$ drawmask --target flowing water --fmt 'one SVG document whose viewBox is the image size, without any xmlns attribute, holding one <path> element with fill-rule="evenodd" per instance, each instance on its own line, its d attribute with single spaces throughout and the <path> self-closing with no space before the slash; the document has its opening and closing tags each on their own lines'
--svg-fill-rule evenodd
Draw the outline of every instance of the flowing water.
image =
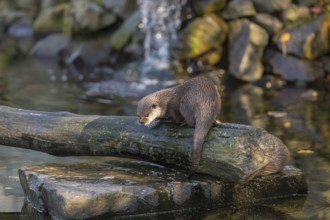
<svg viewBox="0 0 330 220">
<path fill-rule="evenodd" d="M 170 68 L 171 61 L 170 54 L 170 44 L 177 40 L 177 36 L 178 30 L 181 25 L 181 11 L 182 7 L 186 4 L 186 0 L 166 0 L 162 1 L 146 0 L 139 0 L 139 2 L 142 14 L 142 22 L 140 26 L 145 33 L 144 48 L 144 64 L 145 72 L 155 69 L 157 70 L 168 69 Z"/>
</svg>

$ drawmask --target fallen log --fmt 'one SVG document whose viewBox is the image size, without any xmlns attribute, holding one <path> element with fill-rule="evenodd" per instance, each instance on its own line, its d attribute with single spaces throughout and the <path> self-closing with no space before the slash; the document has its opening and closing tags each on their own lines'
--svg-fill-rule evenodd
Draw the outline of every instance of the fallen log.
<svg viewBox="0 0 330 220">
<path fill-rule="evenodd" d="M 183 127 L 170 123 L 163 123 L 152 129 L 140 125 L 136 117 L 126 116 L 113 116 L 79 115 L 66 112 L 48 112 L 32 111 L 0 106 L 0 144 L 10 146 L 25 148 L 40 151 L 59 156 L 85 155 L 106 156 L 120 156 L 140 158 L 159 163 L 189 169 L 192 144 L 193 128 Z M 211 129 L 204 144 L 202 160 L 196 172 L 223 178 L 230 181 L 241 182 L 266 165 L 277 159 L 281 148 L 285 147 L 280 140 L 263 129 L 250 126 L 224 123 Z"/>
</svg>

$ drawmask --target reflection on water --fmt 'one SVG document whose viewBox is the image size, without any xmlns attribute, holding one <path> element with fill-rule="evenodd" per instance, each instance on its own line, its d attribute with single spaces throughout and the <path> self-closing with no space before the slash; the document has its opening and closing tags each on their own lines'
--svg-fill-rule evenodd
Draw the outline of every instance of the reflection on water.
<svg viewBox="0 0 330 220">
<path fill-rule="evenodd" d="M 24 198 L 22 189 L 20 185 L 18 174 L 18 169 L 21 167 L 36 164 L 52 162 L 58 162 L 56 163 L 67 162 L 99 162 L 103 160 L 106 160 L 110 157 L 58 157 L 49 155 L 45 153 L 29 150 L 12 147 L 9 147 L 0 145 L 0 205 L 0 212 L 19 212 L 22 207 Z M 1 220 L 1 214 L 0 217 Z"/>
<path fill-rule="evenodd" d="M 292 156 L 292 164 L 303 170 L 307 177 L 309 188 L 309 194 L 307 199 L 286 200 L 285 202 L 270 204 L 266 206 L 257 206 L 217 211 L 212 210 L 198 215 L 206 218 L 238 218 L 249 217 L 255 219 L 273 218 L 278 219 L 298 218 L 323 219 L 330 219 L 330 101 L 330 95 L 317 88 L 312 88 L 319 95 L 313 99 L 306 99 L 305 96 L 311 88 L 303 88 L 287 87 L 277 90 L 268 90 L 252 85 L 243 85 L 236 89 L 226 90 L 223 95 L 223 104 L 221 116 L 221 121 L 228 122 L 250 124 L 265 128 L 270 132 L 280 137 L 290 149 Z M 64 72 L 55 65 L 44 66 L 32 60 L 15 61 L 11 67 L 0 71 L 0 104 L 28 109 L 48 111 L 68 111 L 81 114 L 122 115 L 135 115 L 134 100 L 106 100 L 86 97 L 79 87 L 67 81 L 62 81 Z M 72 162 L 84 160 L 93 160 L 93 157 L 87 158 L 69 157 L 61 158 L 50 156 L 46 154 L 16 148 L 0 146 L 0 212 L 20 212 L 23 199 L 23 194 L 18 180 L 17 171 L 20 166 L 51 161 L 62 162 L 67 161 Z"/>
</svg>

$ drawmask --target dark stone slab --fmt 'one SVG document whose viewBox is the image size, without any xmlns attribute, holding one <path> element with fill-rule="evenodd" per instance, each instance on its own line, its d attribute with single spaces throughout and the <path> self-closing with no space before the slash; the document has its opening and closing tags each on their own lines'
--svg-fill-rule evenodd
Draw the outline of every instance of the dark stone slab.
<svg viewBox="0 0 330 220">
<path fill-rule="evenodd" d="M 20 180 L 25 193 L 28 210 L 44 215 L 48 215 L 55 219 L 83 219 L 93 217 L 128 216 L 164 213 L 172 213 L 179 210 L 188 210 L 192 208 L 206 208 L 240 204 L 252 204 L 268 200 L 274 200 L 285 197 L 290 197 L 307 193 L 307 187 L 305 179 L 300 170 L 292 167 L 286 167 L 282 173 L 258 178 L 239 185 L 208 176 L 202 175 L 195 176 L 191 179 L 187 179 L 185 172 L 164 167 L 153 163 L 128 159 L 117 159 L 113 158 L 106 161 L 94 164 L 88 163 L 64 164 L 46 164 L 30 166 L 21 168 L 19 172 Z"/>
</svg>

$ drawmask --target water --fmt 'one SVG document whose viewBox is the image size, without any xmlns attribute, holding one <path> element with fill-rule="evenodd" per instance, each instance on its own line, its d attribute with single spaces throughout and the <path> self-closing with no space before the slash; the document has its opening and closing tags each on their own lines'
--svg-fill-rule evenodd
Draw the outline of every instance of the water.
<svg viewBox="0 0 330 220">
<path fill-rule="evenodd" d="M 231 85 L 231 89 L 226 89 L 223 94 L 223 105 L 220 120 L 227 122 L 249 124 L 266 128 L 269 132 L 278 136 L 286 143 L 290 150 L 292 158 L 290 163 L 303 170 L 307 177 L 309 192 L 307 199 L 299 198 L 270 203 L 263 206 L 241 207 L 232 207 L 216 210 L 211 210 L 193 213 L 200 218 L 213 217 L 227 219 L 249 217 L 255 219 L 299 219 L 303 218 L 314 219 L 330 219 L 330 213 L 330 99 L 329 94 L 324 92 L 322 88 L 298 88 L 289 86 L 278 90 L 271 90 L 252 85 L 236 86 Z M 17 59 L 9 66 L 0 71 L 0 104 L 10 106 L 27 109 L 49 111 L 68 111 L 80 114 L 117 115 L 135 115 L 136 100 L 106 99 L 87 97 L 82 89 L 72 82 L 58 80 L 63 73 L 61 69 L 55 65 L 46 65 L 29 58 Z M 99 160 L 94 157 L 70 157 L 60 158 L 33 151 L 4 146 L 0 146 L 0 213 L 11 213 L 10 218 L 18 218 L 23 200 L 23 193 L 19 184 L 17 171 L 19 167 L 44 162 L 74 162 Z M 319 94 L 315 100 L 306 100 L 303 95 L 311 89 L 315 90 Z M 278 118 L 272 116 L 268 116 L 270 111 L 285 112 L 287 116 Z M 0 219 L 7 218 L 9 214 L 0 214 Z"/>
<path fill-rule="evenodd" d="M 177 37 L 177 32 L 181 25 L 181 13 L 182 7 L 186 4 L 186 0 L 166 0 L 162 1 L 146 0 L 139 0 L 142 16 L 142 23 L 140 26 L 145 33 L 144 48 L 144 60 L 145 72 L 153 70 L 158 70 L 169 69 L 171 65 L 170 50 L 170 46 L 172 42 L 176 41 Z"/>
</svg>

